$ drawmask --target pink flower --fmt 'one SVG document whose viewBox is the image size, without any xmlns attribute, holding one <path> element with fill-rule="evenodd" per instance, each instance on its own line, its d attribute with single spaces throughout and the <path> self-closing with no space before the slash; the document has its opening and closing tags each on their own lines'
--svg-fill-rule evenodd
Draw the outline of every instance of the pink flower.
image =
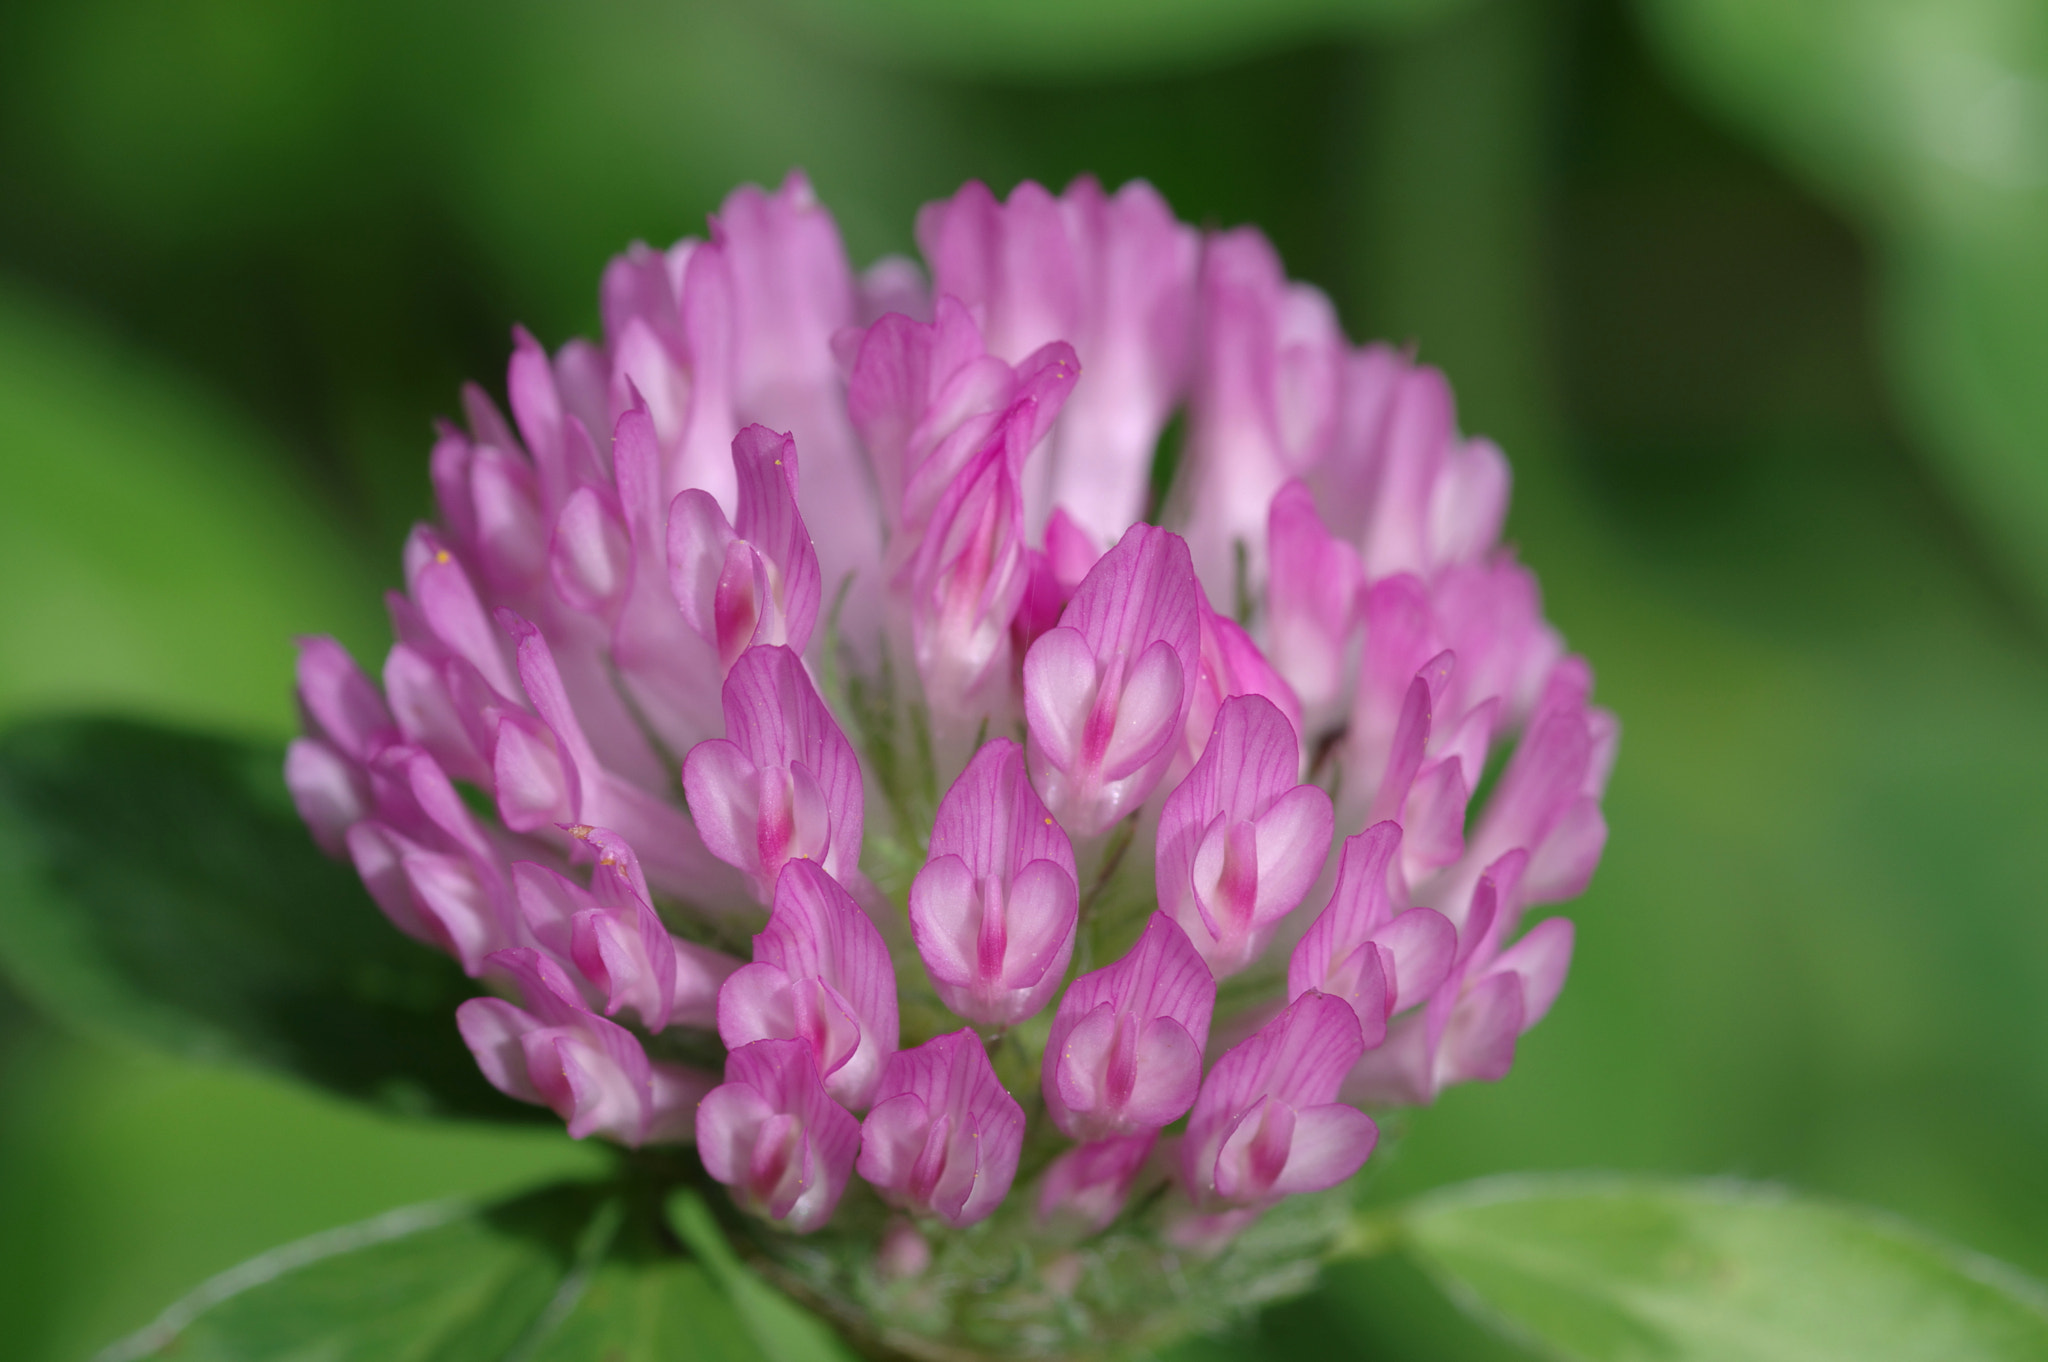
<svg viewBox="0 0 2048 1362">
<path fill-rule="evenodd" d="M 1055 429 L 1028 498 L 1032 526 L 1043 525 L 1052 507 L 1064 508 L 1085 533 L 1112 543 L 1144 514 L 1153 446 L 1185 387 L 1199 241 L 1149 185 L 1135 181 L 1106 196 L 1095 179 L 1082 177 L 1057 199 L 1027 180 L 1001 205 L 981 183 L 970 183 L 948 201 L 929 205 L 918 216 L 918 238 L 933 266 L 936 289 L 982 311 L 991 352 L 1014 361 L 1051 340 L 1072 343 L 1086 376 Z"/>
<path fill-rule="evenodd" d="M 980 1041 L 971 1030 L 964 1029 L 891 1056 L 862 1129 L 858 1172 L 892 1203 L 916 1214 L 931 1215 L 958 1229 L 986 1218 L 1005 1198 L 1015 1177 L 1026 1123 L 1022 1109 L 998 1081 Z"/>
<path fill-rule="evenodd" d="M 1043 1090 L 1049 1116 L 1064 1133 L 1078 1140 L 1095 1140 L 1156 1130 L 1179 1118 L 1196 1099 L 1216 996 L 1216 983 L 1184 932 L 1163 914 L 1153 914 L 1136 946 L 1120 962 L 1078 978 L 1062 1000 L 1046 1042 Z"/>
<path fill-rule="evenodd" d="M 1203 756 L 1163 805 L 1157 841 L 1156 879 L 1161 909 L 1176 919 L 1218 978 L 1243 970 L 1261 953 L 1279 922 L 1306 895 L 1320 873 L 1330 842 L 1333 814 L 1328 794 L 1315 786 L 1297 783 L 1300 757 L 1294 730 L 1278 709 L 1258 696 L 1237 696 L 1223 703 Z"/>
<path fill-rule="evenodd" d="M 1421 1010 L 1393 1025 L 1384 1044 L 1366 1056 L 1347 1084 L 1346 1091 L 1354 1100 L 1427 1104 L 1447 1085 L 1473 1080 L 1497 1080 L 1509 1072 L 1519 1037 L 1544 1017 L 1561 989 L 1574 942 L 1572 924 L 1557 917 L 1540 923 L 1506 952 L 1500 948 L 1529 858 L 1519 848 L 1488 868 L 1473 892 L 1452 969 Z"/>
<path fill-rule="evenodd" d="M 302 641 L 297 684 L 305 731 L 286 754 L 287 788 L 319 846 L 351 861 L 388 920 L 508 995 L 469 1000 L 456 1021 L 492 1083 L 617 1143 L 688 1141 L 743 1207 L 800 1233 L 825 1225 L 856 1167 L 899 1210 L 873 1263 L 914 1291 L 941 1290 L 949 1230 L 988 1218 L 1010 1189 L 1029 1134 L 1042 1232 L 1064 1240 L 1131 1229 L 1148 1251 L 1218 1248 L 1280 1198 L 1341 1182 L 1371 1153 L 1376 1128 L 1350 1102 L 1428 1102 L 1449 1082 L 1500 1078 L 1564 982 L 1573 928 L 1525 914 L 1581 892 L 1600 860 L 1617 727 L 1544 614 L 1534 576 L 1499 539 L 1511 480 L 1499 450 L 1461 431 L 1446 378 L 1386 345 L 1351 346 L 1321 292 L 1288 279 L 1263 236 L 1182 225 L 1149 186 L 966 187 L 917 219 L 930 277 L 900 258 L 857 272 L 804 177 L 729 195 L 701 240 L 627 249 L 601 279 L 602 339 L 547 347 L 515 329 L 502 410 L 472 385 L 429 457 L 437 520 L 408 537 L 382 673 L 367 676 L 332 639 Z M 714 1042 L 728 1047 L 725 1084 L 649 1058 Z M 1188 432 L 1173 486 L 1154 488 L 1154 450 L 1178 412 Z M 712 949 L 768 908 L 746 963 Z M 1038 1084 L 1037 1131 L 1002 1082 Z M 937 1035 L 946 1008 L 987 1033 Z M 1321 909 L 1298 937 L 1288 915 L 1313 895 Z"/>
<path fill-rule="evenodd" d="M 1449 974 L 1458 948 L 1457 930 L 1441 914 L 1419 906 L 1396 912 L 1388 885 L 1389 868 L 1399 850 L 1401 827 L 1384 821 L 1345 842 L 1336 886 L 1328 905 L 1296 946 L 1289 964 L 1288 995 L 1293 1000 L 1312 990 L 1344 1000 L 1354 1009 L 1366 1049 L 1377 1047 L 1386 1036 L 1388 1017 L 1433 996 Z"/>
<path fill-rule="evenodd" d="M 1145 1170 L 1158 1139 L 1156 1131 L 1080 1144 L 1064 1153 L 1047 1170 L 1042 1180 L 1037 1213 L 1041 1222 L 1073 1224 L 1086 1234 L 1104 1230 L 1122 1211 Z"/>
<path fill-rule="evenodd" d="M 1024 660 L 1023 677 L 1032 780 L 1057 819 L 1076 837 L 1095 838 L 1143 802 L 1166 772 L 1188 712 L 1199 659 L 1196 587 L 1186 544 L 1177 535 L 1138 524 L 1090 570 L 1054 628 L 1036 640 Z"/>
<path fill-rule="evenodd" d="M 1055 341 L 1007 362 L 986 352 L 974 320 L 957 298 L 941 296 L 935 322 L 925 325 L 900 315 L 883 316 L 859 339 L 847 395 L 849 411 L 869 450 L 893 530 L 888 558 L 890 583 L 909 606 L 916 664 L 935 711 L 941 719 L 968 720 L 1007 709 L 1011 688 L 1010 625 L 1029 589 L 1030 567 L 1022 473 L 1027 458 L 1052 425 L 1080 373 L 1071 346 Z"/>
<path fill-rule="evenodd" d="M 736 1048 L 727 1059 L 725 1082 L 709 1092 L 696 1107 L 695 1134 L 705 1171 L 730 1188 L 745 1209 L 804 1234 L 828 1223 L 849 1180 L 860 1141 L 860 1123 L 826 1095 L 808 1040 L 768 1039 Z"/>
<path fill-rule="evenodd" d="M 1318 289 L 1287 282 L 1273 247 L 1257 232 L 1241 229 L 1212 237 L 1203 258 L 1199 304 L 1207 320 L 1202 332 L 1187 447 L 1190 474 L 1189 539 L 1200 550 L 1195 565 L 1212 604 L 1227 614 L 1240 594 L 1261 592 L 1267 575 L 1266 514 L 1275 494 L 1289 478 L 1308 472 L 1326 456 L 1336 427 L 1345 346 L 1330 302 Z"/>
<path fill-rule="evenodd" d="M 1300 480 L 1290 480 L 1273 496 L 1268 517 L 1269 568 L 1267 592 L 1267 630 L 1273 663 L 1319 728 L 1342 711 L 1348 701 L 1345 683 L 1352 666 L 1364 578 L 1356 548 L 1326 531 L 1311 493 Z"/>
<path fill-rule="evenodd" d="M 1013 741 L 995 740 L 981 749 L 938 806 L 927 861 L 910 888 L 907 913 L 919 954 L 943 1002 L 959 1015 L 982 1026 L 1010 1026 L 1040 1012 L 1060 985 L 1073 951 L 1078 904 L 1075 863 L 1070 841 L 1028 783 L 1021 749 Z"/>
<path fill-rule="evenodd" d="M 709 493 L 692 488 L 679 493 L 669 510 L 666 535 L 669 582 L 686 623 L 717 653 L 721 666 L 728 672 L 743 650 L 753 645 L 785 645 L 800 653 L 807 646 L 820 607 L 821 588 L 817 554 L 797 505 L 798 461 L 794 440 L 751 425 L 733 442 L 733 459 L 738 478 L 738 514 L 732 525 Z"/>
<path fill-rule="evenodd" d="M 1449 564 L 1472 561 L 1486 555 L 1497 542 L 1507 506 L 1509 483 L 1506 461 L 1489 441 L 1460 439 L 1450 387 L 1441 371 L 1416 364 L 1391 346 L 1368 346 L 1348 358 L 1342 380 L 1343 398 L 1331 455 L 1313 475 L 1320 503 L 1335 526 L 1364 546 L 1363 566 L 1370 580 L 1404 572 L 1429 575 Z"/>
<path fill-rule="evenodd" d="M 1259 1032 L 1221 1057 L 1205 1081 L 1180 1147 L 1180 1172 L 1190 1197 L 1200 1212 L 1257 1207 L 1291 1194 L 1321 1190 L 1351 1177 L 1369 1157 L 1378 1136 L 1372 1119 L 1335 1099 L 1346 1074 L 1364 1051 L 1355 1016 L 1343 1001 L 1310 991 L 1300 996 Z"/>
<path fill-rule="evenodd" d="M 629 1010 L 649 1032 L 658 1032 L 672 1024 L 708 1028 L 715 1025 L 717 993 L 726 978 L 743 963 L 723 953 L 670 935 L 653 906 L 647 882 L 629 845 L 606 829 L 575 829 L 597 854 L 589 890 L 547 865 L 521 861 L 512 866 L 515 895 L 528 930 L 539 945 L 559 962 L 572 962 L 611 1017 Z"/>
<path fill-rule="evenodd" d="M 754 961 L 732 973 L 718 993 L 717 1028 L 726 1046 L 735 1048 L 760 1039 L 799 1038 L 810 1043 L 822 1078 L 835 1102 L 857 1110 L 868 1106 L 884 1065 L 898 1044 L 898 1012 L 893 968 L 882 937 L 851 896 L 814 861 L 798 858 L 787 863 L 776 886 L 773 912 L 765 930 L 754 939 Z"/>
<path fill-rule="evenodd" d="M 704 742 L 691 750 L 683 771 L 689 809 L 713 855 L 745 873 L 759 901 L 768 901 L 783 867 L 793 859 L 813 860 L 835 879 L 857 875 L 862 833 L 863 801 L 859 766 L 851 747 L 813 687 L 800 658 L 787 647 L 757 646 L 742 654 L 725 681 L 723 706 L 728 737 Z"/>
<path fill-rule="evenodd" d="M 519 1100 L 547 1105 L 563 1117 L 573 1138 L 596 1134 L 629 1146 L 688 1138 L 696 1103 L 714 1086 L 710 1077 L 679 1066 L 651 1062 L 637 1039 L 624 1028 L 588 1012 L 577 997 L 573 983 L 559 965 L 532 950 L 521 948 L 494 953 L 489 962 L 519 989 L 524 1006 L 491 997 L 471 999 L 458 1008 L 457 1024 L 486 1077 L 501 1091 Z"/>
<path fill-rule="evenodd" d="M 490 836 L 431 757 L 416 749 L 399 744 L 379 751 L 366 774 L 374 794 L 370 815 L 346 828 L 346 850 L 375 902 L 400 930 L 453 955 L 472 976 L 482 973 L 486 957 L 519 941 L 518 920 L 501 860 Z"/>
</svg>

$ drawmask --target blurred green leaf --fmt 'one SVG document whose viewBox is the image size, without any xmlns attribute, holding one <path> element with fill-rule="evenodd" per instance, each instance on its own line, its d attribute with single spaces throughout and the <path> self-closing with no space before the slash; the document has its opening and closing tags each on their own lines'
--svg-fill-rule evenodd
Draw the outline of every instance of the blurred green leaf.
<svg viewBox="0 0 2048 1362">
<path fill-rule="evenodd" d="M 1080 72 L 1152 70 L 1242 58 L 1248 50 L 1269 49 L 1321 35 L 1393 28 L 1420 22 L 1463 5 L 1466 0 L 1266 0 L 1254 5 L 1232 0 L 988 0 L 966 5 L 952 0 L 780 0 L 784 8 L 874 52 L 979 74 L 1072 76 Z"/>
<path fill-rule="evenodd" d="M 1884 332 L 1894 389 L 1939 471 L 2033 591 L 2037 605 L 2048 605 L 2048 215 L 2048 9 L 2032 0 L 1645 0 L 1641 8 L 1666 56 L 1685 78 L 1852 214 L 1877 246 L 1884 297 Z"/>
<path fill-rule="evenodd" d="M 1488 1180 L 1423 1198 L 1402 1216 L 1400 1231 L 1408 1245 L 1461 1304 L 1513 1335 L 1559 1357 L 1604 1362 L 1651 1358 L 1705 1362 L 1828 1362 L 1990 1362 L 2048 1357 L 2048 1293 L 2013 1270 L 1942 1245 L 1897 1220 L 1741 1184 L 1555 1175 Z"/>
<path fill-rule="evenodd" d="M 0 715 L 44 706 L 94 704 L 281 732 L 290 721 L 291 634 L 326 629 L 360 641 L 380 636 L 372 578 L 258 438 L 166 377 L 71 320 L 0 288 L 0 581 L 10 586 L 0 599 Z"/>
<path fill-rule="evenodd" d="M 118 1033 L 194 1057 L 257 1064 L 405 1110 L 520 1119 L 544 1113 L 500 1096 L 484 1082 L 455 1029 L 452 1010 L 475 989 L 451 962 L 400 935 L 380 915 L 351 871 L 316 850 L 283 792 L 279 748 L 172 731 L 122 719 L 64 719 L 29 722 L 0 737 L 0 964 L 24 993 L 83 1030 Z"/>
<path fill-rule="evenodd" d="M 516 1359 L 520 1362 L 654 1362 L 678 1358 L 759 1362 L 737 1318 L 698 1264 L 662 1251 L 649 1207 L 634 1209 L 604 1188 L 560 1186 L 482 1211 L 455 1203 L 409 1208 L 274 1250 L 207 1282 L 147 1329 L 102 1354 L 102 1362 L 158 1357 L 217 1362 L 316 1356 L 326 1362 L 412 1358 Z"/>
<path fill-rule="evenodd" d="M 685 1187 L 671 1194 L 667 1207 L 670 1224 L 699 1261 L 703 1263 L 736 1310 L 766 1362 L 849 1362 L 849 1350 L 818 1318 L 760 1279 L 738 1259 L 700 1193 Z"/>
</svg>

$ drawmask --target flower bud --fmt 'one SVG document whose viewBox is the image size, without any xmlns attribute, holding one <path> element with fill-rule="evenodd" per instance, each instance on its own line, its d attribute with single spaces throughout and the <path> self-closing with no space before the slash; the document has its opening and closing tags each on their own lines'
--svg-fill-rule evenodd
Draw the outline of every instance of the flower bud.
<svg viewBox="0 0 2048 1362">
<path fill-rule="evenodd" d="M 1457 933 L 1446 918 L 1430 909 L 1417 907 L 1395 913 L 1388 887 L 1389 870 L 1400 849 L 1401 825 L 1384 821 L 1345 842 L 1335 889 L 1330 901 L 1295 948 L 1289 965 L 1288 994 L 1291 1000 L 1313 990 L 1349 1002 L 1357 1016 L 1364 1046 L 1369 1050 L 1382 1043 L 1390 1016 L 1429 998 L 1447 977 L 1457 950 Z"/>
<path fill-rule="evenodd" d="M 1040 636 L 1025 657 L 1023 672 L 1032 780 L 1057 819 L 1076 837 L 1094 838 L 1145 801 L 1175 756 L 1192 697 L 1199 660 L 1199 632 L 1193 571 L 1186 544 L 1171 532 L 1136 524 L 1089 572 L 1055 628 Z"/>
<path fill-rule="evenodd" d="M 999 1083 L 978 1037 L 968 1028 L 891 1055 L 875 1094 L 875 1103 L 862 1125 L 858 1172 L 889 1201 L 913 1214 L 935 1216 L 956 1229 L 985 1219 L 1010 1191 L 1021 1152 L 1025 1120 L 1021 1107 Z"/>
<path fill-rule="evenodd" d="M 1168 916 L 1154 913 L 1136 945 L 1120 962 L 1077 978 L 1061 1000 L 1046 1045 L 1042 1087 L 1048 1111 L 1058 1128 L 1073 1138 L 1090 1141 L 1157 1130 L 1186 1112 L 1200 1089 L 1202 1060 L 1215 1004 L 1216 982 L 1183 931 Z"/>
<path fill-rule="evenodd" d="M 516 1099 L 549 1106 L 564 1118 L 574 1139 L 597 1134 L 628 1146 L 690 1139 L 694 1107 L 713 1086 L 710 1076 L 677 1066 L 652 1063 L 631 1032 L 584 1009 L 562 967 L 532 949 L 520 948 L 494 953 L 489 962 L 519 988 L 523 1007 L 495 997 L 469 999 L 457 1009 L 457 1025 L 485 1075 L 499 1090 Z"/>
<path fill-rule="evenodd" d="M 754 961 L 733 973 L 720 990 L 717 1009 L 719 1036 L 730 1049 L 761 1039 L 801 1038 L 811 1043 L 821 1077 L 834 1100 L 856 1111 L 868 1106 L 886 1060 L 898 1045 L 898 1014 L 893 967 L 883 937 L 852 897 L 813 860 L 788 861 L 776 886 L 773 911 L 764 932 L 754 938 Z"/>
<path fill-rule="evenodd" d="M 1072 844 L 1029 785 L 1021 749 L 1012 741 L 998 738 L 979 751 L 939 805 L 929 848 L 929 859 L 912 884 L 907 907 L 917 949 L 943 1002 L 958 1015 L 983 1026 L 1010 1026 L 1039 1012 L 1057 991 L 1073 952 L 1078 911 L 1078 890 Z"/>
<path fill-rule="evenodd" d="M 1239 696 L 1223 702 L 1204 755 L 1162 808 L 1156 854 L 1156 879 L 1161 909 L 1176 919 L 1218 978 L 1243 970 L 1263 949 L 1280 920 L 1298 904 L 1320 874 L 1331 836 L 1333 813 L 1328 795 L 1313 785 L 1297 784 L 1301 760 L 1295 732 L 1279 709 L 1259 696 Z"/>
<path fill-rule="evenodd" d="M 829 1221 L 849 1180 L 860 1141 L 860 1123 L 826 1095 L 808 1041 L 768 1039 L 747 1044 L 728 1055 L 725 1082 L 706 1095 L 696 1110 L 696 1138 L 706 1173 L 732 1188 L 735 1200 L 745 1209 L 805 1234 Z"/>
<path fill-rule="evenodd" d="M 684 764 L 684 784 L 691 814 L 711 853 L 745 873 L 759 902 L 770 900 L 783 867 L 793 859 L 815 860 L 831 876 L 842 879 L 858 873 L 863 817 L 861 775 L 853 750 L 817 694 L 797 654 L 789 648 L 761 646 L 744 652 L 725 680 L 723 706 L 727 736 L 697 744 Z"/>
<path fill-rule="evenodd" d="M 1107 1227 L 1122 1211 L 1138 1181 L 1157 1142 L 1157 1133 L 1149 1131 L 1139 1134 L 1078 1145 L 1055 1160 L 1042 1179 L 1037 1211 L 1041 1224 L 1066 1223 L 1089 1235 Z"/>
<path fill-rule="evenodd" d="M 1266 627 L 1272 664 L 1287 680 L 1317 730 L 1341 717 L 1350 700 L 1347 683 L 1353 668 L 1363 575 L 1355 548 L 1330 534 L 1318 514 L 1313 496 L 1299 480 L 1291 480 L 1273 497 L 1268 518 L 1269 563 L 1266 593 Z"/>
<path fill-rule="evenodd" d="M 732 525 L 709 493 L 691 488 L 679 493 L 669 509 L 667 527 L 668 581 L 686 623 L 713 649 L 727 672 L 746 648 L 757 645 L 785 645 L 800 653 L 808 646 L 822 596 L 817 554 L 798 508 L 798 460 L 794 440 L 757 425 L 742 430 L 731 446 L 738 485 L 738 514 Z"/>
<path fill-rule="evenodd" d="M 1341 1083 L 1363 1052 L 1356 1017 L 1344 1001 L 1310 991 L 1216 1062 L 1203 1086 L 1179 1149 L 1181 1178 L 1198 1212 L 1259 1207 L 1287 1195 L 1324 1190 L 1350 1177 L 1366 1162 L 1377 1140 L 1376 1123 L 1355 1108 L 1335 1101 Z"/>
</svg>

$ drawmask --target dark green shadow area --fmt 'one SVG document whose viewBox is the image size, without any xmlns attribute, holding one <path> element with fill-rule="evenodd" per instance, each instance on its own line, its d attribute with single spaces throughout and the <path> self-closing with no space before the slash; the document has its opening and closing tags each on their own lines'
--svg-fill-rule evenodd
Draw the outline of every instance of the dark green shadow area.
<svg viewBox="0 0 2048 1362">
<path fill-rule="evenodd" d="M 281 750 L 108 718 L 25 722 L 0 737 L 0 959 L 20 991 L 84 1030 L 132 1036 L 195 1059 L 251 1063 L 408 1113 L 531 1120 L 539 1109 L 512 1102 L 485 1083 L 449 1021 L 456 1005 L 477 990 L 449 959 L 399 935 L 376 910 L 350 867 L 328 860 L 313 846 L 282 788 Z"/>
</svg>

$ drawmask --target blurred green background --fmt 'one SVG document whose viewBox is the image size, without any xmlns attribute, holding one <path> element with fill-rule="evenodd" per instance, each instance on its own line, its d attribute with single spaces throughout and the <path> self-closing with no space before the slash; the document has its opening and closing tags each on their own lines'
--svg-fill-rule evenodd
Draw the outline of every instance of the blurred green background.
<svg viewBox="0 0 2048 1362">
<path fill-rule="evenodd" d="M 1354 336 L 1411 341 L 1458 385 L 1465 427 L 1502 441 L 1519 478 L 1511 532 L 1625 727 L 1606 864 L 1583 903 L 1573 982 L 1506 1082 L 1453 1091 L 1373 1160 L 1371 1196 L 1387 1199 L 1489 1171 L 1618 1168 L 1770 1178 L 1901 1212 L 1955 1240 L 2048 1275 L 2048 13 L 2036 0 L 785 0 L 747 4 L 185 0 L 16 0 L 0 14 L 0 716 L 105 707 L 273 736 L 289 730 L 290 634 L 329 630 L 375 658 L 404 528 L 427 510 L 427 426 L 468 376 L 499 386 L 513 320 L 553 343 L 595 327 L 597 271 L 623 243 L 691 234 L 731 185 L 807 167 L 859 260 L 909 248 L 913 208 L 969 179 L 1151 178 L 1188 219 L 1263 225 L 1296 273 L 1329 289 Z M 401 1123 L 292 1086 L 60 1032 L 0 993 L 0 1333 L 10 1357 L 70 1362 L 139 1325 L 199 1280 L 279 1241 L 435 1195 L 514 1188 L 593 1161 L 563 1136 Z M 1322 1291 L 1186 1356 L 1507 1357 L 1398 1261 L 1332 1270 Z"/>
</svg>

